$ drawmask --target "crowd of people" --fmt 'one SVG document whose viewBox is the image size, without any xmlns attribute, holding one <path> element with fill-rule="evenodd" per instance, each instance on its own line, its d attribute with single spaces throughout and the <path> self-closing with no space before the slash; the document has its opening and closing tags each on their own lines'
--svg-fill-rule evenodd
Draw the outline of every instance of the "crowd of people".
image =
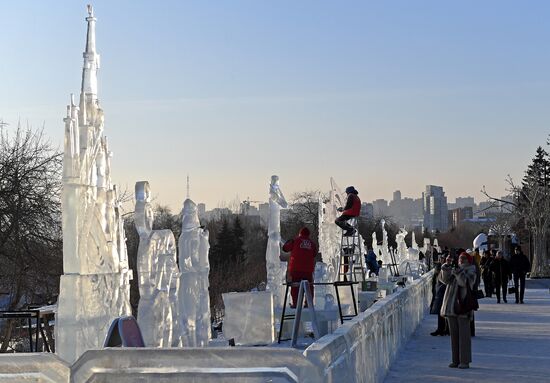
<svg viewBox="0 0 550 383">
<path fill-rule="evenodd" d="M 432 336 L 441 336 L 450 335 L 451 339 L 452 360 L 448 367 L 455 368 L 468 368 L 472 358 L 471 345 L 471 337 L 475 335 L 475 320 L 474 313 L 479 306 L 477 300 L 484 297 L 492 298 L 496 294 L 497 303 L 507 303 L 507 292 L 514 293 L 516 304 L 524 304 L 525 280 L 530 268 L 530 263 L 527 257 L 522 251 L 520 246 L 516 246 L 508 260 L 501 250 L 467 251 L 460 249 L 451 252 L 446 248 L 436 263 L 432 283 L 433 298 L 430 307 L 430 313 L 438 316 L 438 325 Z M 513 279 L 514 285 L 509 287 L 509 282 Z M 478 289 L 483 280 L 483 290 Z"/>
</svg>

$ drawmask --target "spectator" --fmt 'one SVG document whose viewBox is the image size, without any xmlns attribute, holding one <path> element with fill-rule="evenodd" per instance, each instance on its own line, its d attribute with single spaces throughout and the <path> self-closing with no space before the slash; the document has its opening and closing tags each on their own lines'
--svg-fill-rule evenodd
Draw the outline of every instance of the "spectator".
<svg viewBox="0 0 550 383">
<path fill-rule="evenodd" d="M 379 265 L 376 258 L 376 255 L 372 249 L 369 249 L 365 257 L 365 260 L 367 268 L 369 272 L 374 274 L 377 275 L 379 274 Z"/>
<path fill-rule="evenodd" d="M 457 303 L 466 301 L 468 293 L 468 287 L 473 288 L 476 280 L 476 269 L 473 263 L 473 259 L 467 253 L 462 253 L 459 257 L 458 267 L 453 267 L 448 263 L 442 265 L 439 280 L 443 283 L 447 285 L 440 313 L 447 318 L 451 339 L 452 362 L 449 365 L 452 369 L 457 367 L 463 369 L 469 368 L 469 364 L 472 360 L 471 344 L 470 321 L 473 311 L 468 311 L 463 313 L 456 310 L 461 307 Z"/>
<path fill-rule="evenodd" d="M 491 269 L 490 268 L 494 258 L 489 250 L 484 251 L 480 261 L 481 272 L 484 285 L 485 296 L 489 298 L 492 297 L 493 291 L 494 293 L 494 288 Z"/>
<path fill-rule="evenodd" d="M 439 280 L 439 275 L 441 270 L 442 264 L 446 261 L 450 266 L 452 263 L 452 257 L 449 256 L 446 260 L 442 258 L 442 262 L 436 262 L 434 268 L 434 272 L 432 282 L 432 300 L 430 306 L 430 314 L 434 315 L 438 315 L 438 322 L 437 329 L 433 332 L 429 335 L 436 336 L 441 335 L 439 336 L 449 335 L 449 332 L 446 320 L 440 313 L 446 288 L 445 284 Z"/>
<path fill-rule="evenodd" d="M 531 266 L 529 261 L 518 245 L 515 249 L 510 261 L 510 268 L 513 275 L 513 279 L 515 288 L 515 304 L 519 303 L 523 304 L 524 302 L 525 283 L 526 273 L 530 271 Z"/>
<path fill-rule="evenodd" d="M 494 284 L 496 288 L 497 303 L 501 303 L 501 296 L 500 292 L 502 289 L 502 296 L 504 303 L 507 303 L 506 295 L 507 293 L 507 285 L 510 278 L 511 274 L 510 268 L 508 262 L 503 258 L 503 254 L 500 250 L 496 252 L 496 256 L 492 263 L 490 267 L 492 274 Z"/>
</svg>

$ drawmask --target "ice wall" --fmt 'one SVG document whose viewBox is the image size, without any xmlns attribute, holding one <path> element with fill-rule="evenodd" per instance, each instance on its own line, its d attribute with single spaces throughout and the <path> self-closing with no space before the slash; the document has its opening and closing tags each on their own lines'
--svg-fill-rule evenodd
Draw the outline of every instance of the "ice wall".
<svg viewBox="0 0 550 383">
<path fill-rule="evenodd" d="M 182 331 L 180 327 L 179 318 L 178 301 L 172 297 L 178 293 L 180 271 L 177 264 L 176 245 L 174 236 L 171 230 L 152 230 L 154 217 L 151 202 L 151 193 L 149 183 L 145 181 L 135 183 L 135 195 L 136 201 L 134 222 L 140 238 L 137 257 L 137 263 L 140 298 L 138 309 L 138 320 L 145 343 L 149 347 L 166 347 L 177 346 L 181 344 Z"/>
<path fill-rule="evenodd" d="M 208 231 L 200 226 L 196 204 L 190 199 L 185 199 L 182 213 L 182 231 L 178 241 L 179 255 L 179 264 L 181 273 L 178 299 L 180 310 L 180 318 L 183 331 L 182 345 L 186 347 L 201 347 L 206 346 L 211 336 L 210 323 L 210 312 L 208 286 L 209 263 L 208 258 L 209 245 L 208 240 Z"/>
<path fill-rule="evenodd" d="M 99 57 L 95 45 L 95 19 L 92 7 L 88 6 L 86 46 L 84 56 L 80 101 L 77 107 L 72 94 L 65 119 L 62 207 L 63 246 L 63 274 L 60 279 L 60 289 L 56 319 L 56 351 L 60 357 L 71 363 L 86 350 L 102 346 L 111 322 L 116 317 L 130 314 L 129 295 L 129 282 L 132 274 L 128 267 L 123 224 L 116 189 L 111 182 L 111 155 L 104 135 L 104 116 L 97 97 L 97 73 L 99 66 Z"/>
<path fill-rule="evenodd" d="M 285 287 L 283 285 L 286 281 L 287 262 L 281 262 L 279 258 L 280 254 L 280 244 L 281 240 L 280 225 L 280 210 L 288 206 L 279 185 L 279 176 L 272 175 L 269 190 L 269 208 L 268 231 L 268 240 L 266 252 L 267 285 L 265 290 L 272 291 L 274 298 L 274 303 L 275 307 L 282 307 L 284 298 Z"/>
</svg>

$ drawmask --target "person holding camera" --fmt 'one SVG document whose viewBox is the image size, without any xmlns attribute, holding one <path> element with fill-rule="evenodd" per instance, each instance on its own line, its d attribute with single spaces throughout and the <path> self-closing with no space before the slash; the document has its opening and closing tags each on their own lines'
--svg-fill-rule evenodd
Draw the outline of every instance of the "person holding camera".
<svg viewBox="0 0 550 383">
<path fill-rule="evenodd" d="M 476 302 L 472 292 L 477 278 L 476 268 L 472 257 L 464 252 L 459 255 L 458 263 L 458 267 L 452 264 L 452 258 L 448 256 L 446 264 L 442 265 L 439 280 L 447 286 L 445 292 L 441 309 L 440 315 L 446 317 L 448 323 L 451 339 L 452 360 L 448 367 L 455 368 L 467 369 L 472 360 L 470 322 Z"/>
</svg>

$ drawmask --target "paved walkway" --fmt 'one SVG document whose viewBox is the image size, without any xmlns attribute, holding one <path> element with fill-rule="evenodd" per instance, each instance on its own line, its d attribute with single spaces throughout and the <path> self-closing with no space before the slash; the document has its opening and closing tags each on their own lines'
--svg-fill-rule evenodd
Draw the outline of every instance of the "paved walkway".
<svg viewBox="0 0 550 383">
<path fill-rule="evenodd" d="M 549 290 L 550 280 L 530 280 L 527 285 L 524 305 L 516 304 L 513 295 L 508 297 L 508 304 L 496 304 L 496 298 L 485 298 L 480 301 L 480 308 L 476 315 L 476 337 L 472 339 L 473 361 L 467 371 L 447 367 L 451 360 L 450 351 L 450 337 L 430 336 L 437 326 L 437 317 L 428 314 L 391 367 L 385 380 L 386 383 L 401 382 L 536 382 L 550 382 L 550 294 Z"/>
</svg>

